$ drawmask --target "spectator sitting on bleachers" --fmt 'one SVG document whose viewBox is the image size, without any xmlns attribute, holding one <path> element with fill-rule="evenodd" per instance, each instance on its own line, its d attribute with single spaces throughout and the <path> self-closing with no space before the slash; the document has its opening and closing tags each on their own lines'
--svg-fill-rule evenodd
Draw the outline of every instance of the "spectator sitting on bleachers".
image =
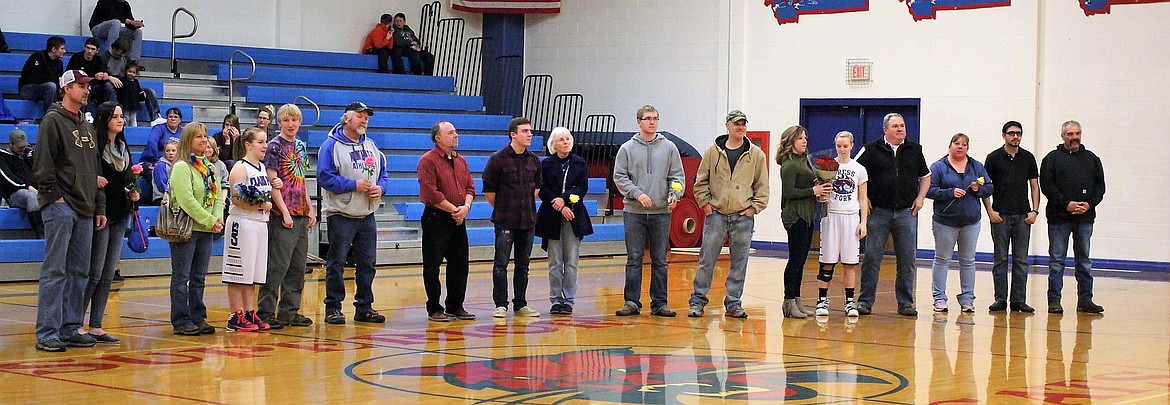
<svg viewBox="0 0 1170 405">
<path fill-rule="evenodd" d="M 180 137 L 182 113 L 179 109 L 171 107 L 166 112 L 166 121 L 161 124 L 154 125 L 148 137 L 147 142 L 139 160 L 143 168 L 142 178 L 146 180 L 141 182 L 142 194 L 146 196 L 155 196 L 151 179 L 153 178 L 153 169 L 162 156 L 166 143 L 172 139 L 177 141 Z M 156 195 L 161 196 L 161 191 Z"/>
<path fill-rule="evenodd" d="M 265 131 L 269 140 L 275 139 L 275 136 L 278 136 L 280 132 L 279 125 L 275 126 L 271 125 L 272 119 L 276 114 L 275 106 L 271 105 L 265 105 L 258 110 L 256 127 Z"/>
<path fill-rule="evenodd" d="M 85 39 L 84 49 L 74 54 L 66 67 L 67 70 L 81 70 L 91 77 L 90 86 L 90 94 L 87 105 L 84 111 L 90 113 L 96 111 L 97 104 L 108 101 L 118 101 L 115 87 L 121 84 L 119 79 L 108 74 L 107 67 L 102 57 L 98 56 L 98 50 L 99 42 L 97 38 L 92 37 Z"/>
<path fill-rule="evenodd" d="M 239 117 L 235 114 L 229 113 L 224 117 L 221 131 L 215 134 L 212 138 L 220 146 L 218 159 L 223 162 L 230 173 L 234 164 L 233 150 L 236 139 L 240 134 L 239 125 Z M 224 179 L 226 182 L 226 175 Z"/>
<path fill-rule="evenodd" d="M 38 193 L 33 175 L 33 149 L 29 144 L 26 133 L 17 127 L 10 134 L 8 147 L 0 150 L 0 186 L 8 201 L 10 207 L 23 209 L 37 238 L 44 238 L 44 228 L 38 200 Z"/>
<path fill-rule="evenodd" d="M 89 23 L 90 30 L 93 35 L 104 40 L 104 48 L 108 50 L 114 41 L 120 38 L 126 38 L 130 41 L 129 58 L 134 61 L 138 61 L 141 55 L 143 33 L 141 29 L 144 25 L 143 21 L 134 19 L 130 4 L 125 0 L 99 0 L 95 7 Z"/>
<path fill-rule="evenodd" d="M 5 38 L 2 30 L 0 30 L 0 53 L 10 53 L 10 50 Z"/>
<path fill-rule="evenodd" d="M 153 126 L 165 123 L 166 119 L 161 117 L 158 102 L 153 89 L 143 88 L 137 78 L 139 67 L 136 62 L 129 61 L 126 66 L 117 89 L 117 101 L 123 106 L 127 125 L 134 126 L 138 125 L 137 114 L 141 108 L 145 106 L 149 117 L 155 119 L 150 123 Z"/>
<path fill-rule="evenodd" d="M 125 72 L 127 66 L 130 61 L 129 58 L 125 57 L 130 45 L 129 41 L 124 38 L 119 38 L 105 51 L 101 53 L 102 58 L 106 65 L 107 72 L 121 73 Z"/>
<path fill-rule="evenodd" d="M 406 16 L 402 13 L 397 13 L 394 18 L 394 25 L 390 28 L 393 39 L 393 45 L 391 49 L 390 57 L 393 67 L 393 73 L 400 74 L 406 73 L 402 60 L 403 55 L 410 60 L 412 73 L 416 75 L 433 75 L 433 71 L 435 56 L 429 52 L 421 49 L 419 38 L 411 28 L 406 25 Z"/>
<path fill-rule="evenodd" d="M 376 71 L 379 73 L 391 73 L 387 62 L 390 56 L 391 51 L 390 47 L 392 38 L 390 32 L 390 26 L 393 22 L 393 17 L 389 14 L 382 14 L 380 20 L 367 35 L 364 40 L 362 47 L 362 54 L 373 54 L 378 56 L 378 67 Z"/>
<path fill-rule="evenodd" d="M 58 98 L 58 81 L 64 72 L 64 66 L 61 59 L 65 54 L 65 39 L 59 36 L 52 36 L 47 39 L 45 50 L 34 53 L 29 56 L 22 68 L 18 82 L 19 96 L 23 99 L 36 101 L 40 103 L 41 111 L 47 112 L 49 108 Z"/>
<path fill-rule="evenodd" d="M 173 166 L 178 160 L 178 151 L 179 139 L 170 139 L 165 144 L 164 149 L 164 158 L 159 160 L 154 168 L 152 175 L 152 199 L 153 205 L 160 205 L 162 196 L 169 188 L 169 178 L 170 172 Z"/>
</svg>

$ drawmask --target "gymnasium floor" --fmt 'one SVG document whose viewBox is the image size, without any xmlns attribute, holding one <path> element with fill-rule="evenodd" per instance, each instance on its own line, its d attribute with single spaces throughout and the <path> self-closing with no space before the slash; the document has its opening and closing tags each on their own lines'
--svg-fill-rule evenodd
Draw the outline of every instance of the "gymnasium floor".
<svg viewBox="0 0 1170 405">
<path fill-rule="evenodd" d="M 685 313 L 697 257 L 684 251 L 670 254 L 669 301 L 680 317 L 616 317 L 612 313 L 622 305 L 623 257 L 582 259 L 579 294 L 573 317 L 548 317 L 547 274 L 543 260 L 534 262 L 528 296 L 531 305 L 545 314 L 538 318 L 492 319 L 490 263 L 473 263 L 467 307 L 479 320 L 428 324 L 424 308 L 420 266 L 381 267 L 375 282 L 375 308 L 387 317 L 386 324 L 354 324 L 349 300 L 344 309 L 351 322 L 343 326 L 323 324 L 324 269 L 316 269 L 306 284 L 303 313 L 316 321 L 313 326 L 260 333 L 229 333 L 220 328 L 215 335 L 194 337 L 173 336 L 168 320 L 168 277 L 133 278 L 115 285 L 105 320 L 106 330 L 123 342 L 50 354 L 34 350 L 36 283 L 0 283 L 0 403 L 209 403 L 213 404 L 308 403 L 428 403 L 541 404 L 566 403 L 860 403 L 906 404 L 941 403 L 1170 403 L 1170 274 L 1097 271 L 1096 301 L 1107 309 L 1104 315 L 1075 314 L 1075 283 L 1070 272 L 1065 288 L 1065 315 L 1045 314 L 1046 269 L 1037 267 L 1029 280 L 1029 303 L 1039 309 L 1036 314 L 986 312 L 991 300 L 991 276 L 984 265 L 977 274 L 976 314 L 931 314 L 928 262 L 919 261 L 916 294 L 920 315 L 913 319 L 894 314 L 891 260 L 884 264 L 875 313 L 851 323 L 840 311 L 844 293 L 836 281 L 831 291 L 834 312 L 826 319 L 785 319 L 781 316 L 783 252 L 755 251 L 750 262 L 744 301 L 749 319 L 725 319 L 720 304 L 708 305 L 705 318 L 686 318 Z M 213 325 L 222 327 L 227 315 L 225 286 L 212 274 L 205 297 Z M 813 266 L 806 267 L 803 295 L 810 311 L 816 295 Z M 711 301 L 721 303 L 725 260 L 718 267 Z M 957 272 L 951 273 L 948 293 L 958 293 Z"/>
</svg>

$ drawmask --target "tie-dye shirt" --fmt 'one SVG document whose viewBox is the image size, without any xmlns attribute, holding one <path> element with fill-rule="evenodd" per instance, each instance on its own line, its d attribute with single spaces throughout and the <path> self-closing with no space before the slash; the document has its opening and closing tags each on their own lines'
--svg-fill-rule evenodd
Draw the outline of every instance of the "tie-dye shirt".
<svg viewBox="0 0 1170 405">
<path fill-rule="evenodd" d="M 305 177 L 308 167 L 307 145 L 300 140 L 289 141 L 279 135 L 269 141 L 264 163 L 267 168 L 274 170 L 283 183 L 280 192 L 285 205 L 291 216 L 308 216 L 309 210 L 306 195 Z M 280 218 L 281 214 L 275 208 L 271 213 L 273 218 Z"/>
</svg>

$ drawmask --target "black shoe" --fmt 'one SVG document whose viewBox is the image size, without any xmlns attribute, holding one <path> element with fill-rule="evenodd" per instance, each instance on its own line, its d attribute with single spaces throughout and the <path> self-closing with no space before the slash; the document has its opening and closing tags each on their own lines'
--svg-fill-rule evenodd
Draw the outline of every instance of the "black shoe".
<svg viewBox="0 0 1170 405">
<path fill-rule="evenodd" d="M 898 314 L 905 316 L 912 316 L 916 317 L 918 315 L 918 311 L 912 306 L 903 306 L 898 308 Z"/>
<path fill-rule="evenodd" d="M 90 334 L 89 336 L 93 337 L 97 343 L 115 344 L 120 342 L 120 339 L 107 334 L 96 335 Z"/>
<path fill-rule="evenodd" d="M 856 309 L 859 315 L 870 315 L 872 312 L 871 307 L 863 305 L 857 305 Z"/>
<path fill-rule="evenodd" d="M 1048 312 L 1052 314 L 1060 314 L 1064 313 L 1060 300 L 1049 300 L 1048 305 Z"/>
<path fill-rule="evenodd" d="M 184 326 L 173 327 L 173 334 L 177 335 L 190 336 L 196 336 L 200 335 L 200 330 L 198 326 L 192 325 L 182 325 Z"/>
<path fill-rule="evenodd" d="M 998 312 L 1005 311 L 1008 307 L 1008 303 L 1005 301 L 996 301 L 988 307 L 989 312 Z"/>
<path fill-rule="evenodd" d="M 376 311 L 372 309 L 368 309 L 366 310 L 358 311 L 354 317 L 354 322 L 381 323 L 385 323 L 385 316 L 381 315 Z"/>
<path fill-rule="evenodd" d="M 112 282 L 122 282 L 126 279 L 120 274 L 120 269 L 116 269 L 112 279 Z"/>
<path fill-rule="evenodd" d="M 457 311 L 446 312 L 445 315 L 450 319 L 455 320 L 453 319 L 464 320 L 475 320 L 476 316 L 466 311 L 466 310 L 461 309 Z"/>
<path fill-rule="evenodd" d="M 329 324 L 346 324 L 346 319 L 343 313 L 339 310 L 331 310 L 327 312 L 325 318 L 325 322 Z"/>
<path fill-rule="evenodd" d="M 284 323 L 278 319 L 277 315 L 266 313 L 262 314 L 257 314 L 260 319 L 264 322 L 268 324 L 270 329 L 281 329 L 284 327 Z"/>
<path fill-rule="evenodd" d="M 1104 308 L 1101 306 L 1094 303 L 1090 300 L 1091 301 L 1082 301 L 1078 302 L 1077 308 L 1077 312 L 1091 313 L 1096 314 L 1104 312 Z"/>
<path fill-rule="evenodd" d="M 428 320 L 436 322 L 446 322 L 450 321 L 453 317 L 444 313 L 443 311 L 437 311 L 428 315 Z"/>
<path fill-rule="evenodd" d="M 1010 310 L 1014 312 L 1032 313 L 1036 310 L 1034 308 L 1022 302 L 1014 303 L 1010 304 Z"/>
<path fill-rule="evenodd" d="M 627 316 L 638 315 L 640 312 L 640 308 L 637 306 L 630 303 L 625 303 L 623 307 L 615 312 L 615 316 Z"/>
<path fill-rule="evenodd" d="M 91 347 L 96 346 L 97 340 L 91 336 L 87 334 L 76 334 L 68 338 L 62 340 L 67 346 L 72 347 Z"/>
<path fill-rule="evenodd" d="M 651 315 L 662 317 L 674 317 L 677 315 L 676 311 L 666 307 L 661 307 L 651 311 Z"/>
<path fill-rule="evenodd" d="M 216 333 L 216 328 L 204 322 L 199 325 L 198 326 L 199 333 L 203 335 L 212 335 Z"/>
<path fill-rule="evenodd" d="M 287 326 L 306 327 L 311 326 L 313 323 L 312 319 L 311 319 L 299 314 L 295 314 L 291 317 L 279 317 L 278 319 L 282 324 Z"/>
<path fill-rule="evenodd" d="M 63 352 L 67 350 L 67 344 L 56 338 L 50 338 L 36 343 L 36 349 L 49 352 Z"/>
</svg>

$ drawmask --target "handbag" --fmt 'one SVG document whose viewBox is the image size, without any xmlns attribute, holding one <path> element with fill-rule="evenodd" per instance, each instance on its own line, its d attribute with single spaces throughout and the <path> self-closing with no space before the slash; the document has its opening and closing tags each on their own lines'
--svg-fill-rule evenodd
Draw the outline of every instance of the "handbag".
<svg viewBox="0 0 1170 405">
<path fill-rule="evenodd" d="M 192 218 L 184 211 L 178 205 L 170 196 L 170 190 L 166 190 L 161 199 L 158 221 L 155 230 L 157 236 L 169 242 L 179 243 L 188 241 L 192 234 Z"/>
<path fill-rule="evenodd" d="M 147 235 L 148 223 L 144 224 L 142 219 L 139 214 L 136 208 L 131 213 L 131 219 L 129 231 L 127 235 L 127 243 L 130 250 L 136 253 L 145 253 L 149 246 L 149 240 Z"/>
</svg>

